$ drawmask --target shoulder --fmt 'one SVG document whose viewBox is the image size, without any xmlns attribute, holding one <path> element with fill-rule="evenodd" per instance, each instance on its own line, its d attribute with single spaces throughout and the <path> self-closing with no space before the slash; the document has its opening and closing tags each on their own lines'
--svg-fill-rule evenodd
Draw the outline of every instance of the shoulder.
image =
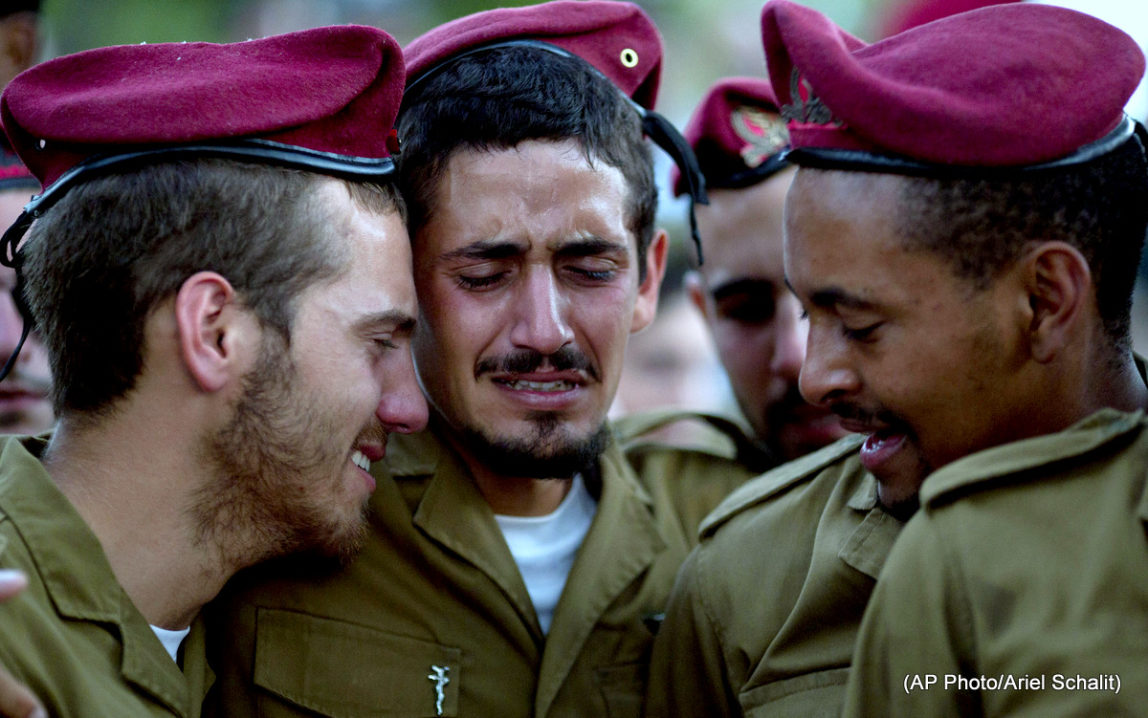
<svg viewBox="0 0 1148 718">
<path fill-rule="evenodd" d="M 748 482 L 730 494 L 702 523 L 700 529 L 703 538 L 711 536 L 736 517 L 754 508 L 768 504 L 790 494 L 801 487 L 816 483 L 831 487 L 846 477 L 860 479 L 867 474 L 860 464 L 857 450 L 864 438 L 859 435 L 850 435 L 820 450 L 799 459 L 782 465 Z"/>
<path fill-rule="evenodd" d="M 772 456 L 753 438 L 747 428 L 735 419 L 718 414 L 685 410 L 670 409 L 632 414 L 611 420 L 611 424 L 617 442 L 631 463 L 640 463 L 652 457 L 665 456 L 680 456 L 703 457 L 743 465 L 756 474 L 769 468 L 776 463 Z M 666 440 L 662 434 L 667 430 L 677 430 L 688 438 L 680 440 Z"/>
<path fill-rule="evenodd" d="M 1125 481 L 1144 481 L 1144 470 L 1148 463 L 1148 418 L 1144 411 L 1122 412 L 1111 409 L 1103 409 L 1062 431 L 998 446 L 964 457 L 934 472 L 921 487 L 921 503 L 925 514 L 932 514 L 956 503 L 962 498 L 974 496 L 981 500 L 1010 493 L 1021 486 L 1029 496 L 1035 491 L 1056 493 L 1067 487 L 1064 482 L 1054 483 L 1048 480 L 1054 477 L 1068 477 L 1080 482 L 1105 481 L 1104 477 L 1113 473 L 1121 475 Z"/>
</svg>

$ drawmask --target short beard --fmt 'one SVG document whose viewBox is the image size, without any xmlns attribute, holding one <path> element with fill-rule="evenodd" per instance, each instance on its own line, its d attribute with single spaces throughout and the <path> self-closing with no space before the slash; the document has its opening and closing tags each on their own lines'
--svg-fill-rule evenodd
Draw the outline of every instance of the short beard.
<svg viewBox="0 0 1148 718">
<path fill-rule="evenodd" d="M 535 427 L 530 436 L 508 439 L 488 436 L 476 428 L 465 426 L 456 432 L 457 438 L 472 457 L 490 471 L 501 476 L 540 479 L 567 479 L 593 465 L 604 451 L 609 441 L 609 433 L 604 423 L 588 437 L 572 437 L 561 434 L 563 423 L 557 414 L 550 412 L 538 412 L 527 417 Z"/>
<path fill-rule="evenodd" d="M 317 474 L 330 468 L 330 453 L 314 443 L 336 434 L 328 422 L 310 412 L 307 400 L 291 390 L 296 374 L 282 339 L 265 339 L 257 366 L 243 378 L 243 393 L 237 402 L 230 422 L 202 440 L 202 455 L 214 478 L 203 487 L 191 509 L 197 530 L 197 540 L 204 545 L 215 544 L 224 563 L 237 569 L 273 557 L 302 552 L 332 558 L 344 563 L 356 554 L 365 540 L 366 505 L 353 523 L 336 520 L 310 501 L 308 494 Z"/>
</svg>

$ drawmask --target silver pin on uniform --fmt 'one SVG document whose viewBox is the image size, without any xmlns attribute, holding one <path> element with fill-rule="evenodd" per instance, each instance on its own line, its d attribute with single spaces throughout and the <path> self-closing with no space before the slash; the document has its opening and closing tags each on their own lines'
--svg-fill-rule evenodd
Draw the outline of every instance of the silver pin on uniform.
<svg viewBox="0 0 1148 718">
<path fill-rule="evenodd" d="M 450 669 L 449 666 L 444 666 L 432 665 L 430 674 L 426 677 L 435 683 L 436 704 L 436 716 L 443 716 L 443 704 L 445 696 L 445 687 L 450 681 L 448 674 Z"/>
</svg>

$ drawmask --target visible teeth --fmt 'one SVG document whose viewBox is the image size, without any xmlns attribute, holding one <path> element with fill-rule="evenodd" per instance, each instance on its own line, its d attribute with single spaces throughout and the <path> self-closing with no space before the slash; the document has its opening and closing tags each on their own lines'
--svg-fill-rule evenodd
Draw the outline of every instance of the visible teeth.
<svg viewBox="0 0 1148 718">
<path fill-rule="evenodd" d="M 371 463 L 370 461 L 362 452 L 355 450 L 351 457 L 354 464 L 365 471 L 369 472 Z"/>
<path fill-rule="evenodd" d="M 574 385 L 572 382 L 563 380 L 545 382 L 521 380 L 517 380 L 509 383 L 510 387 L 517 390 L 521 390 L 551 392 L 566 391 L 573 389 Z"/>
</svg>

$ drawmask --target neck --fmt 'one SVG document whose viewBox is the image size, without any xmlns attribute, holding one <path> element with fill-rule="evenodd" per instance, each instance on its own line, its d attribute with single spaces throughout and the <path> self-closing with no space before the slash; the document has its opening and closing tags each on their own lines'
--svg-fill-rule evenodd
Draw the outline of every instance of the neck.
<svg viewBox="0 0 1148 718">
<path fill-rule="evenodd" d="M 471 471 L 480 490 L 495 514 L 510 516 L 543 516 L 552 513 L 559 507 L 572 485 L 573 477 L 557 479 L 535 479 L 531 478 L 496 476 L 471 466 Z"/>
<path fill-rule="evenodd" d="M 1085 409 L 1084 416 L 1106 407 L 1128 412 L 1144 409 L 1148 411 L 1148 385 L 1131 352 L 1126 353 L 1107 361 L 1101 359 L 1093 363 L 1088 369 L 1098 378 L 1092 391 L 1081 399 Z"/>
<path fill-rule="evenodd" d="M 204 603 L 214 597 L 236 568 L 225 565 L 220 551 L 206 550 L 196 539 L 196 528 L 188 510 L 204 474 L 189 457 L 194 455 L 172 441 L 173 433 L 156 432 L 156 422 L 163 423 L 163 417 L 133 417 L 129 411 L 90 427 L 62 418 L 42 459 L 46 470 L 101 543 L 116 578 L 148 623 L 173 630 L 187 627 Z"/>
</svg>

